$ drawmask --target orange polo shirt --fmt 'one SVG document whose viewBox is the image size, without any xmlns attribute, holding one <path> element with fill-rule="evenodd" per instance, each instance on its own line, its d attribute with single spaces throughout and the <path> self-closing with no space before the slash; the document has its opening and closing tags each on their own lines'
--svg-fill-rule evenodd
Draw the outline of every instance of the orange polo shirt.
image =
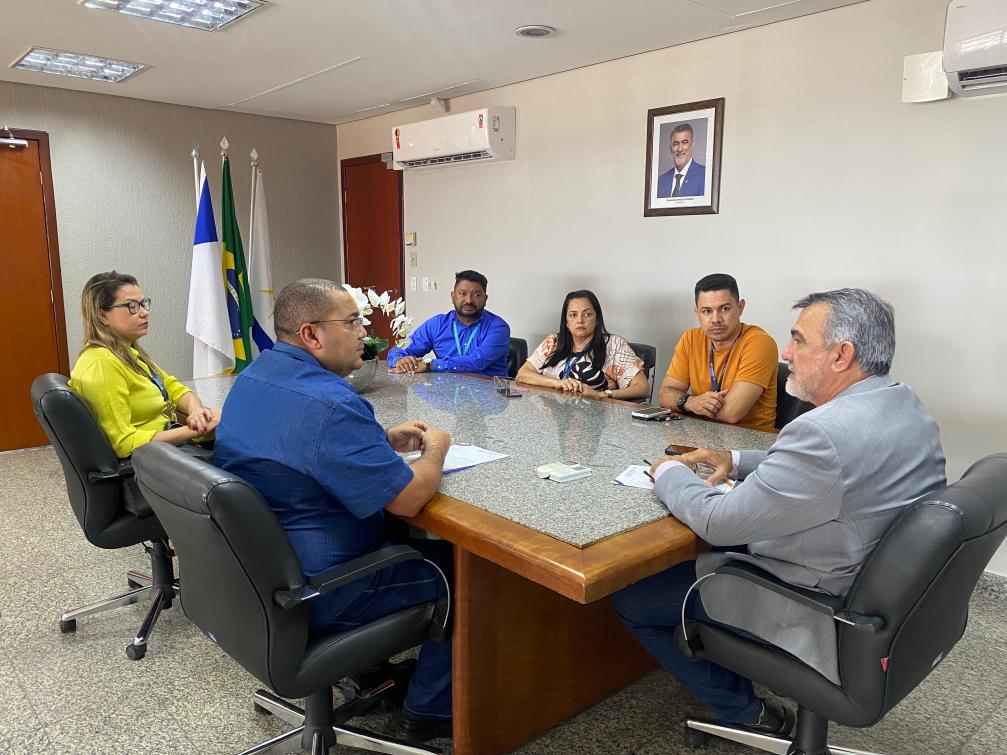
<svg viewBox="0 0 1007 755">
<path fill-rule="evenodd" d="M 728 390 L 736 382 L 752 383 L 765 389 L 762 394 L 738 425 L 747 428 L 774 432 L 777 397 L 778 348 L 774 339 L 757 325 L 744 324 L 742 333 L 730 350 L 713 352 L 714 371 L 721 383 L 720 390 Z M 712 390 L 709 366 L 710 339 L 698 327 L 685 332 L 677 345 L 666 375 L 688 384 L 694 396 Z"/>
</svg>

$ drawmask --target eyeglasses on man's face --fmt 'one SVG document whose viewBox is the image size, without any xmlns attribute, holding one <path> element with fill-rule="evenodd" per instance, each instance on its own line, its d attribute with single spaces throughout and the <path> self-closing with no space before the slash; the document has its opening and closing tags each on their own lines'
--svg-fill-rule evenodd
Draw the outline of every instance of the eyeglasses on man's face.
<svg viewBox="0 0 1007 755">
<path fill-rule="evenodd" d="M 355 329 L 359 327 L 363 327 L 365 318 L 361 316 L 354 317 L 356 318 L 336 319 L 332 319 L 309 321 L 309 324 L 339 323 L 348 324 L 350 325 L 351 329 Z"/>
<path fill-rule="evenodd" d="M 112 305 L 102 309 L 109 310 L 119 308 L 126 308 L 131 315 L 137 314 L 141 308 L 144 310 L 149 312 L 151 308 L 151 300 L 149 297 L 138 301 L 132 299 L 122 303 Z"/>
</svg>

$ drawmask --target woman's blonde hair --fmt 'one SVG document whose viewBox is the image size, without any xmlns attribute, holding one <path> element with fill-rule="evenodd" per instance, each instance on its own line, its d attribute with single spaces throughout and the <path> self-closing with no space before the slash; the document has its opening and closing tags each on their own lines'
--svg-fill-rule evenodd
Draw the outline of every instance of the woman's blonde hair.
<svg viewBox="0 0 1007 755">
<path fill-rule="evenodd" d="M 137 280 L 132 276 L 114 271 L 96 274 L 87 281 L 82 292 L 81 304 L 83 327 L 83 342 L 81 353 L 89 348 L 105 348 L 113 353 L 132 369 L 145 377 L 148 377 L 134 359 L 127 346 L 101 318 L 101 312 L 108 309 L 114 305 L 119 290 L 126 285 L 138 286 Z M 145 363 L 152 369 L 157 369 L 159 373 L 163 372 L 139 345 L 134 342 L 131 346 L 137 350 Z"/>
</svg>

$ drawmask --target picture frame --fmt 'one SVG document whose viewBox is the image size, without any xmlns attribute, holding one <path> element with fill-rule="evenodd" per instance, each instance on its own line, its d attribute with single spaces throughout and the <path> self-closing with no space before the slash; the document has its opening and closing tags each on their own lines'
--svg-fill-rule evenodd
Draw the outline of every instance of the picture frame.
<svg viewBox="0 0 1007 755">
<path fill-rule="evenodd" d="M 644 187 L 644 217 L 706 214 L 719 213 L 719 197 L 725 97 L 651 109 L 647 112 L 647 139 Z"/>
</svg>

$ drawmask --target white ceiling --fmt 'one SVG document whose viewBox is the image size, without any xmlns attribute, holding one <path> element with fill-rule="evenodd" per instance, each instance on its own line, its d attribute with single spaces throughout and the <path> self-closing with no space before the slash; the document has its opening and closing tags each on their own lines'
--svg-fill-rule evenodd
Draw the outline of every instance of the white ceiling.
<svg viewBox="0 0 1007 755">
<path fill-rule="evenodd" d="M 74 0 L 0 0 L 0 80 L 111 94 L 149 100 L 336 124 L 415 105 L 434 96 L 449 98 L 635 54 L 857 3 L 865 0 L 279 0 L 214 33 L 83 7 Z M 12 69 L 9 65 L 31 45 L 145 63 L 151 67 L 117 85 Z M 512 32 L 517 26 L 540 23 L 555 27 L 559 33 L 549 39 L 522 39 Z"/>
</svg>

